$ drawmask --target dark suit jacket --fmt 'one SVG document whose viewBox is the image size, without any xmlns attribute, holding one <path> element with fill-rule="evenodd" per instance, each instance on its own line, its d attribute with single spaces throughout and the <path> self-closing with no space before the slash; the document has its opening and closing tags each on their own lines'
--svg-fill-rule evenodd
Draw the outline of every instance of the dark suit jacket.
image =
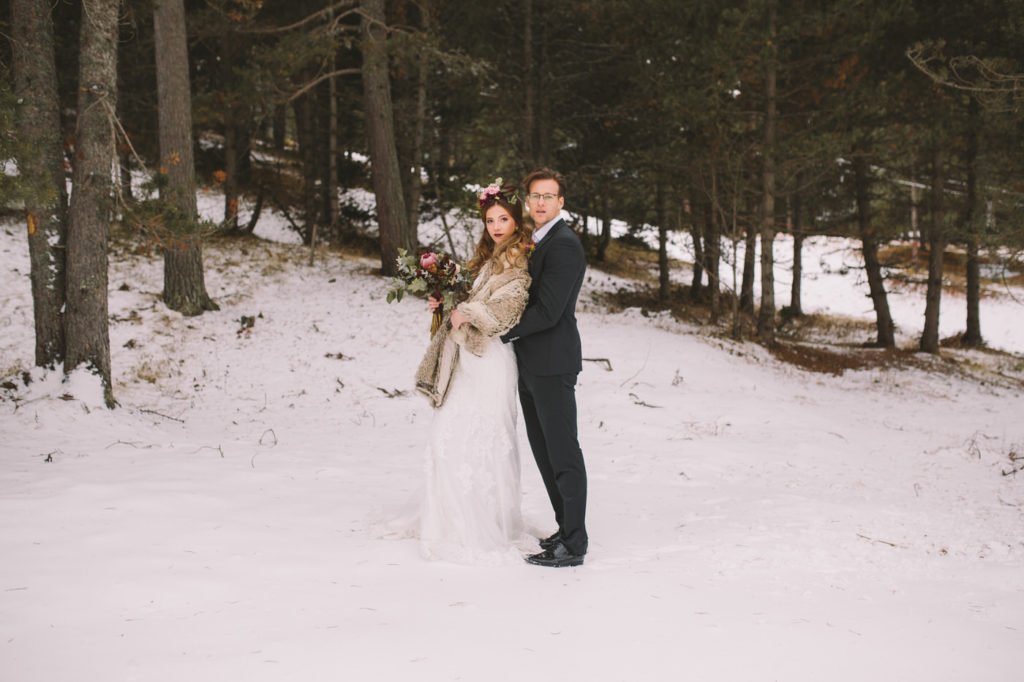
<svg viewBox="0 0 1024 682">
<path fill-rule="evenodd" d="M 580 241 L 563 220 L 558 220 L 537 245 L 529 260 L 528 270 L 532 280 L 529 290 L 529 301 L 519 322 L 500 338 L 507 343 L 513 340 L 519 366 L 537 376 L 549 376 L 581 372 L 582 366 L 581 344 L 575 314 L 575 307 L 586 269 L 585 255 Z"/>
</svg>

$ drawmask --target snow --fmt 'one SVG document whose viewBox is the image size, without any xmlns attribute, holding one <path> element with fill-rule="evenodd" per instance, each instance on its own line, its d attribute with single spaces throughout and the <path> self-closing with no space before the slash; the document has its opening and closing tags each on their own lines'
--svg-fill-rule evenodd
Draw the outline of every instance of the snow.
<svg viewBox="0 0 1024 682">
<path fill-rule="evenodd" d="M 757 345 L 729 342 L 663 314 L 603 313 L 589 297 L 613 278 L 591 270 L 578 317 L 588 359 L 578 385 L 580 438 L 590 474 L 590 554 L 578 569 L 480 568 L 422 561 L 414 540 L 379 540 L 374 524 L 408 500 L 419 483 L 430 409 L 410 385 L 430 328 L 426 307 L 414 299 L 387 306 L 377 262 L 320 250 L 315 264 L 269 211 L 259 232 L 278 241 L 211 241 L 204 254 L 208 289 L 222 310 L 187 319 L 163 307 L 160 256 L 118 252 L 110 270 L 111 345 L 117 410 L 104 409 L 94 376 L 77 373 L 65 384 L 58 373 L 32 369 L 33 333 L 26 239 L 15 223 L 0 225 L 0 380 L 15 386 L 0 389 L 0 664 L 3 680 L 507 680 L 568 678 L 594 680 L 1019 680 L 1024 662 L 1024 475 L 1005 475 L 1024 452 L 1020 306 L 1005 298 L 982 300 L 982 331 L 1019 355 L 955 352 L 977 372 L 950 371 L 948 357 L 922 359 L 921 368 L 849 371 L 839 377 L 809 373 L 781 363 Z M 833 263 L 850 257 L 847 242 L 810 239 L 805 262 L 825 264 L 805 283 L 805 305 L 858 315 L 870 307 Z M 529 525 L 553 531 L 550 511 L 522 433 L 524 512 Z M 920 293 L 907 290 L 897 323 L 907 331 L 921 326 L 911 315 Z M 213 194 L 199 204 L 212 215 L 224 206 Z"/>
</svg>

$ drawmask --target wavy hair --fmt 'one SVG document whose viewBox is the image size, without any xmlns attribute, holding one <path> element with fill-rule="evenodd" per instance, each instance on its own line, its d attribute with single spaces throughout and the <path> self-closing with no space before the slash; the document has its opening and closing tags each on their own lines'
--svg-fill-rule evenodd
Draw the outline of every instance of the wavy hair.
<svg viewBox="0 0 1024 682">
<path fill-rule="evenodd" d="M 480 212 L 484 225 L 484 230 L 479 240 L 474 254 L 467 265 L 475 277 L 487 262 L 493 262 L 492 268 L 495 274 L 502 272 L 506 266 L 513 267 L 526 267 L 528 256 L 528 248 L 532 242 L 532 227 L 523 221 L 522 201 L 510 203 L 501 195 L 495 197 L 488 207 Z M 486 212 L 496 205 L 500 206 L 509 213 L 515 225 L 514 232 L 497 245 L 486 228 Z"/>
</svg>

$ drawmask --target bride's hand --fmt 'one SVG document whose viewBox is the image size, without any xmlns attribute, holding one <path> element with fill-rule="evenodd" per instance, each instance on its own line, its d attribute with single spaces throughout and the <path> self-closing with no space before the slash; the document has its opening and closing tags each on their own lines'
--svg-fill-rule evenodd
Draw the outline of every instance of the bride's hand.
<svg viewBox="0 0 1024 682">
<path fill-rule="evenodd" d="M 432 296 L 428 297 L 428 305 L 431 312 L 434 313 L 438 312 L 442 303 L 442 301 Z"/>
<path fill-rule="evenodd" d="M 451 321 L 452 327 L 456 329 L 460 327 L 463 323 L 467 322 L 467 318 L 457 309 L 452 312 Z"/>
</svg>

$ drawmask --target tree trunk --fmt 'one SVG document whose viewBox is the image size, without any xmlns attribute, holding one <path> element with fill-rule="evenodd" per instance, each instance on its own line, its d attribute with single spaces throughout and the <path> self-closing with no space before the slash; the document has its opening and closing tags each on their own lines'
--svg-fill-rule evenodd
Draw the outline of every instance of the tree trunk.
<svg viewBox="0 0 1024 682">
<path fill-rule="evenodd" d="M 717 322 L 722 312 L 720 278 L 721 246 L 720 238 L 723 230 L 719 227 L 721 218 L 713 209 L 705 221 L 705 258 L 707 277 L 707 285 L 709 292 L 709 304 L 712 322 Z"/>
<path fill-rule="evenodd" d="M 694 218 L 691 223 L 691 235 L 694 247 L 694 259 L 693 270 L 689 295 L 691 300 L 696 301 L 700 299 L 703 286 L 703 282 L 704 268 L 706 260 L 706 255 L 704 247 L 704 222 L 698 218 Z"/>
<path fill-rule="evenodd" d="M 108 312 L 108 268 L 107 247 L 112 206 L 112 169 L 115 157 L 112 117 L 116 110 L 116 80 L 118 0 L 83 0 L 80 34 L 79 78 L 73 183 L 68 234 L 67 276 L 66 349 L 64 368 L 66 375 L 84 363 L 100 376 L 108 408 L 114 405 L 111 377 Z"/>
<path fill-rule="evenodd" d="M 336 77 L 332 76 L 328 80 L 328 109 L 329 113 L 328 128 L 328 174 L 326 190 L 326 196 L 329 224 L 329 238 L 336 239 L 340 234 L 340 205 L 338 193 L 339 187 L 338 159 L 339 155 L 338 122 L 338 91 Z M 335 53 L 332 49 L 329 67 L 333 72 L 336 68 Z"/>
<path fill-rule="evenodd" d="M 164 285 L 163 300 L 169 308 L 188 316 L 198 315 L 207 310 L 219 310 L 206 291 L 202 261 L 201 231 L 199 226 L 193 177 L 194 170 L 190 90 L 184 5 L 182 0 L 158 0 L 154 4 L 154 38 L 156 61 L 160 154 L 167 181 L 161 189 L 161 199 L 167 204 L 165 226 L 170 228 L 171 238 L 164 247 Z"/>
<path fill-rule="evenodd" d="M 721 209 L 718 187 L 718 148 L 717 140 L 710 154 L 711 162 L 710 170 L 711 176 L 711 199 L 707 210 L 705 222 L 705 239 L 706 265 L 708 276 L 708 285 L 710 289 L 710 298 L 709 303 L 712 323 L 717 321 L 721 313 L 720 285 L 721 235 L 723 231 L 720 226 L 724 216 Z"/>
<path fill-rule="evenodd" d="M 362 0 L 363 76 L 367 130 L 373 182 L 376 199 L 382 269 L 384 275 L 395 275 L 397 270 L 396 262 L 399 247 L 414 251 L 417 245 L 416 227 L 408 225 L 408 214 L 403 193 L 395 141 L 393 111 L 390 87 L 383 0 Z"/>
<path fill-rule="evenodd" d="M 744 259 L 741 286 L 739 298 L 739 310 L 750 314 L 754 314 L 754 299 L 753 288 L 757 259 L 757 242 L 758 230 L 752 219 L 746 225 Z"/>
<path fill-rule="evenodd" d="M 805 234 L 801 224 L 802 212 L 802 196 L 797 192 L 792 198 L 792 224 L 793 248 L 793 267 L 790 303 L 790 315 L 797 317 L 803 316 L 802 305 L 802 250 Z"/>
<path fill-rule="evenodd" d="M 405 175 L 406 182 L 403 191 L 406 201 L 408 213 L 408 224 L 411 228 L 418 229 L 423 182 L 422 178 L 427 110 L 427 86 L 429 74 L 429 63 L 427 51 L 420 53 L 417 76 L 416 101 L 414 117 L 414 127 L 410 162 L 410 167 Z M 429 33 L 431 29 L 430 5 L 428 0 L 423 0 L 420 8 L 423 31 Z"/>
<path fill-rule="evenodd" d="M 536 161 L 539 166 L 550 166 L 552 157 L 552 112 L 553 98 L 551 90 L 554 86 L 549 53 L 550 20 L 544 16 L 545 11 L 551 11 L 553 3 L 541 3 L 538 8 L 539 12 L 538 22 L 541 30 L 541 40 L 540 61 L 538 65 L 537 75 L 538 81 L 541 85 L 537 99 L 538 115 L 536 121 L 535 143 L 534 141 Z"/>
<path fill-rule="evenodd" d="M 238 230 L 238 214 L 239 192 L 237 154 L 238 141 L 232 113 L 233 107 L 228 107 L 224 114 L 224 160 L 225 164 L 224 199 L 224 229 L 231 231 Z"/>
<path fill-rule="evenodd" d="M 228 92 L 229 101 L 223 107 L 222 118 L 224 141 L 224 216 L 223 223 L 226 230 L 233 231 L 238 229 L 238 217 L 240 186 L 239 150 L 241 143 L 238 126 L 239 108 L 236 103 L 237 97 Z M 227 89 L 233 87 L 233 67 L 240 63 L 237 46 L 240 39 L 233 31 L 226 30 L 219 43 L 222 74 L 222 81 Z M 160 13 L 159 7 L 154 7 L 154 16 Z"/>
<path fill-rule="evenodd" d="M 597 242 L 596 257 L 598 261 L 604 262 L 606 258 L 606 254 L 607 250 L 610 245 L 612 237 L 610 207 L 606 189 L 603 191 L 600 199 L 601 223 L 601 232 Z"/>
<path fill-rule="evenodd" d="M 670 292 L 669 267 L 667 253 L 668 222 L 667 201 L 666 195 L 662 181 L 659 181 L 656 187 L 656 210 L 659 238 L 658 256 L 659 274 L 659 283 L 658 300 L 663 303 L 669 300 Z"/>
<path fill-rule="evenodd" d="M 316 180 L 315 143 L 313 107 L 314 88 L 295 99 L 294 106 L 299 156 L 302 178 L 302 237 L 305 244 L 310 245 L 315 241 L 315 229 L 319 219 L 316 197 Z"/>
<path fill-rule="evenodd" d="M 874 225 L 870 207 L 871 189 L 871 179 L 866 158 L 859 154 L 854 154 L 853 160 L 857 221 L 869 290 L 876 316 L 876 327 L 877 333 L 875 345 L 885 348 L 895 347 L 894 328 L 887 299 L 879 256 L 879 242 Z"/>
<path fill-rule="evenodd" d="M 524 111 L 523 130 L 523 158 L 529 171 L 539 166 L 535 139 L 536 121 L 536 100 L 537 86 L 533 55 L 533 0 L 523 0 L 524 16 L 523 60 L 523 80 L 522 95 Z"/>
<path fill-rule="evenodd" d="M 971 126 L 968 136 L 964 162 L 967 168 L 967 181 L 963 220 L 966 238 L 966 329 L 962 340 L 963 346 L 976 347 L 983 345 L 980 323 L 980 278 L 979 245 L 977 211 L 977 175 L 979 135 L 979 104 L 973 96 L 968 107 Z"/>
<path fill-rule="evenodd" d="M 279 104 L 274 107 L 273 119 L 273 146 L 276 151 L 284 151 L 286 146 L 286 138 L 287 118 L 288 104 Z"/>
<path fill-rule="evenodd" d="M 928 231 L 929 259 L 924 327 L 920 341 L 920 350 L 930 353 L 938 353 L 940 346 L 939 327 L 940 307 L 942 291 L 943 263 L 945 244 L 945 236 L 944 223 L 945 215 L 943 191 L 945 182 L 944 171 L 944 157 L 941 144 L 936 144 L 933 153 L 931 199 L 931 225 Z"/>
<path fill-rule="evenodd" d="M 17 129 L 20 146 L 18 169 L 29 191 L 25 204 L 30 261 L 30 273 L 35 329 L 35 365 L 52 368 L 65 360 L 64 311 L 66 290 L 65 252 L 67 237 L 67 199 L 62 147 L 53 23 L 48 0 L 14 0 L 11 7 L 14 84 L 14 96 L 21 103 L 17 110 Z"/>
<path fill-rule="evenodd" d="M 774 261 L 773 255 L 775 198 L 775 160 L 776 92 L 775 32 L 776 8 L 774 2 L 770 2 L 768 10 L 768 34 L 770 43 L 767 64 L 765 90 L 766 102 L 764 133 L 763 166 L 763 199 L 761 217 L 760 242 L 761 250 L 761 296 L 757 327 L 758 340 L 765 345 L 775 341 Z"/>
</svg>

